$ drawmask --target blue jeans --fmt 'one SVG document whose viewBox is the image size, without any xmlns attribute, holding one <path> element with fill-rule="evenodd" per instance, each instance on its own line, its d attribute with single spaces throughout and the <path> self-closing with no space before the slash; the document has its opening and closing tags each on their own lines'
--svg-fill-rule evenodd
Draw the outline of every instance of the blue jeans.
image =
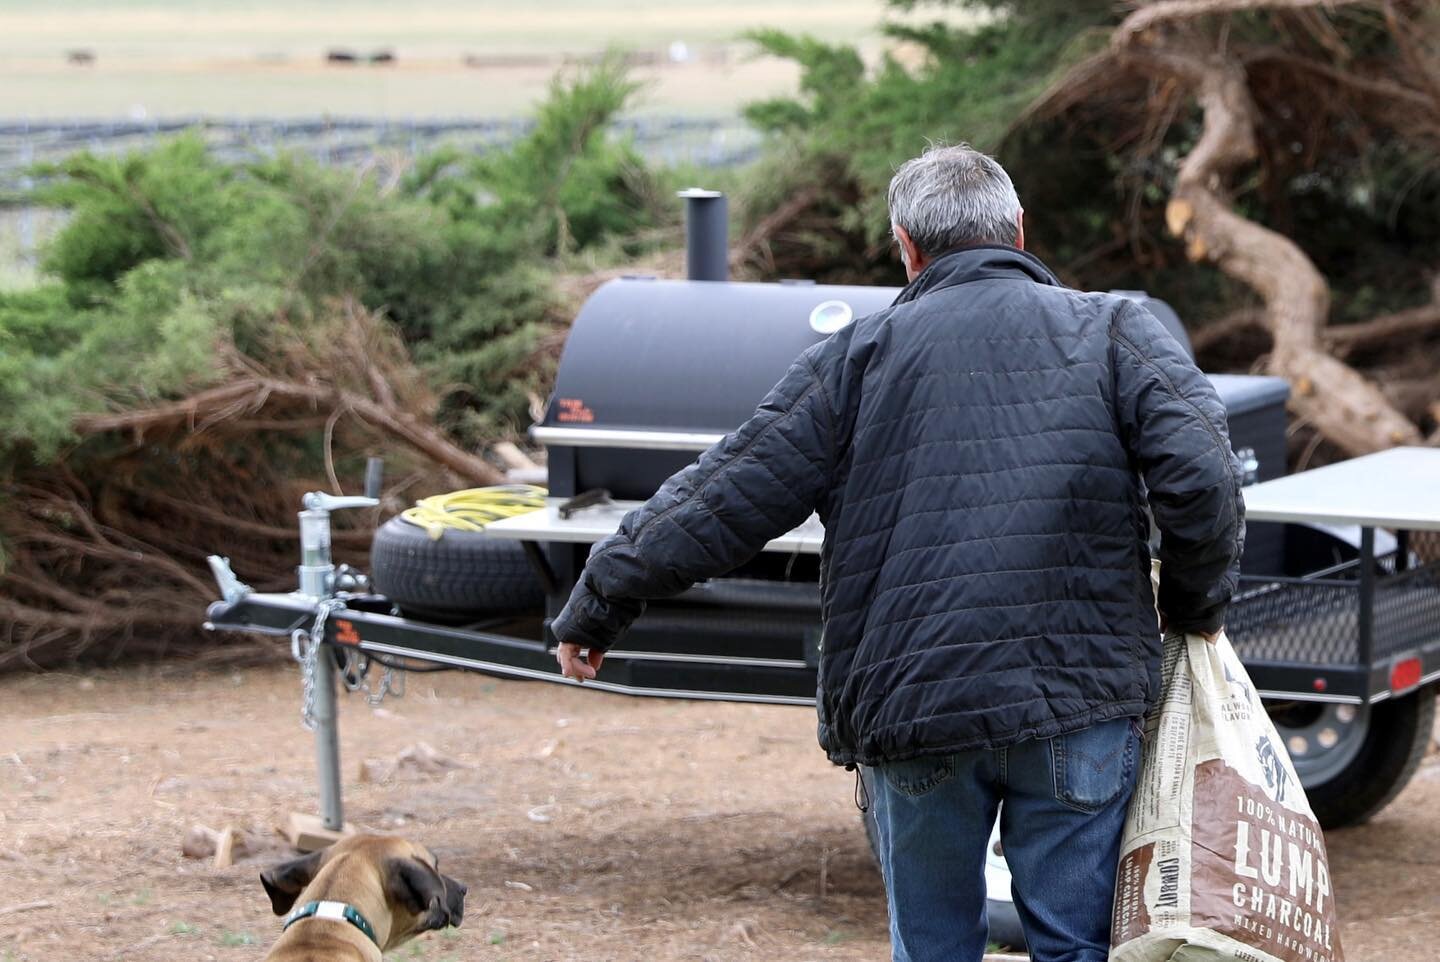
<svg viewBox="0 0 1440 962">
<path fill-rule="evenodd" d="M 1108 954 L 1114 884 L 1125 815 L 1139 764 L 1139 726 L 1130 719 L 1114 719 L 1071 734 L 1018 743 L 1007 748 L 928 757 L 876 767 L 871 783 L 889 908 L 894 962 L 966 962 L 982 958 L 987 932 L 983 870 L 986 848 L 998 808 L 1004 854 L 1011 871 L 1016 906 L 1034 962 L 1105 962 Z"/>
</svg>

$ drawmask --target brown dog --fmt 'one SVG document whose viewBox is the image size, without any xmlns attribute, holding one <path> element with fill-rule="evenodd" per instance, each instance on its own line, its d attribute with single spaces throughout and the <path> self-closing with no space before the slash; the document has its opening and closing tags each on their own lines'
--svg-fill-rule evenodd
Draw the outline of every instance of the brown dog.
<svg viewBox="0 0 1440 962">
<path fill-rule="evenodd" d="M 383 954 L 421 932 L 461 925 L 466 885 L 439 872 L 437 858 L 424 848 L 397 837 L 358 835 L 346 837 L 327 849 L 280 864 L 262 873 L 261 879 L 276 915 L 289 915 L 283 933 L 264 959 L 276 962 L 379 962 Z"/>
</svg>

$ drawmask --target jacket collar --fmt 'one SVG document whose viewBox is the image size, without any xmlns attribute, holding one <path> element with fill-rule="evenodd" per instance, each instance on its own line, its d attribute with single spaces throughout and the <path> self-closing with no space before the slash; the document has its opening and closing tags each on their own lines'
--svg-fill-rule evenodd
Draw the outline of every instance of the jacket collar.
<svg viewBox="0 0 1440 962">
<path fill-rule="evenodd" d="M 1007 278 L 1028 279 L 1034 282 L 1051 286 L 1064 286 L 1038 258 L 1011 245 L 984 244 L 962 247 L 939 256 L 913 281 L 902 290 L 895 300 L 894 305 L 908 303 L 930 292 L 978 280 Z"/>
</svg>

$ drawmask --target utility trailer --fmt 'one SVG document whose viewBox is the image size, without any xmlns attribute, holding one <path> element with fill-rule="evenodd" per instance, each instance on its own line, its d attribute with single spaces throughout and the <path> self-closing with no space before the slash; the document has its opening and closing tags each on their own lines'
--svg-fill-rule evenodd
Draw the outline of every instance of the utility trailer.
<svg viewBox="0 0 1440 962">
<path fill-rule="evenodd" d="M 433 618 L 426 604 L 372 590 L 365 574 L 331 564 L 329 512 L 377 504 L 378 477 L 368 498 L 307 494 L 301 516 L 300 588 L 288 594 L 255 593 L 242 584 L 221 557 L 211 560 L 223 597 L 209 608 L 207 627 L 286 636 L 303 668 L 306 718 L 315 728 L 323 822 L 332 831 L 343 825 L 335 699 L 336 684 L 371 691 L 370 668 L 381 666 L 377 695 L 395 689 L 398 668 L 418 662 L 562 684 L 548 625 L 565 602 L 591 548 L 670 475 L 743 421 L 800 352 L 850 321 L 889 305 L 897 289 L 725 282 L 723 232 L 723 198 L 702 191 L 690 197 L 690 280 L 619 279 L 599 288 L 577 315 L 558 369 L 555 392 L 533 438 L 548 447 L 549 499 L 540 511 L 492 523 L 484 537 L 518 544 L 544 594 L 543 608 L 470 617 Z M 1285 383 L 1274 378 L 1216 375 L 1211 378 L 1227 407 L 1232 442 L 1247 471 L 1248 534 L 1239 591 L 1229 614 L 1228 632 L 1290 752 L 1321 824 L 1331 828 L 1363 821 L 1390 801 L 1411 778 L 1431 736 L 1440 671 L 1440 449 L 1399 449 L 1292 476 L 1285 476 Z M 589 687 L 634 695 L 813 706 L 820 649 L 819 558 L 824 531 L 813 517 L 736 570 L 647 609 Z M 992 935 L 1017 943 L 1006 872 L 997 852 L 989 864 Z M 1164 303 L 1133 293 L 1145 303 L 1187 347 L 1183 326 Z"/>
</svg>

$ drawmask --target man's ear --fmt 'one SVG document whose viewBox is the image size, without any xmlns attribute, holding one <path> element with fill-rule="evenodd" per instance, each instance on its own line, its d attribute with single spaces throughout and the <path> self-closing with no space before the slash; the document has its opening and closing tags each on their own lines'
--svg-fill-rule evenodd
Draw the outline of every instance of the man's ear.
<svg viewBox="0 0 1440 962">
<path fill-rule="evenodd" d="M 444 883 L 436 872 L 412 858 L 393 858 L 387 861 L 385 873 L 385 890 L 388 898 L 417 918 L 416 932 L 443 928 L 449 923 L 445 903 Z"/>
<path fill-rule="evenodd" d="M 313 879 L 321 863 L 323 851 L 319 851 L 280 864 L 261 873 L 261 881 L 272 903 L 273 912 L 277 915 L 283 915 L 290 911 L 298 896 Z"/>
<path fill-rule="evenodd" d="M 912 281 L 928 266 L 929 260 L 905 228 L 895 223 L 892 227 L 893 233 L 901 252 L 902 263 L 906 269 L 907 279 Z"/>
<path fill-rule="evenodd" d="M 1021 250 L 1025 250 L 1024 210 L 1022 208 L 1017 215 L 1017 235 L 1015 247 Z"/>
</svg>

